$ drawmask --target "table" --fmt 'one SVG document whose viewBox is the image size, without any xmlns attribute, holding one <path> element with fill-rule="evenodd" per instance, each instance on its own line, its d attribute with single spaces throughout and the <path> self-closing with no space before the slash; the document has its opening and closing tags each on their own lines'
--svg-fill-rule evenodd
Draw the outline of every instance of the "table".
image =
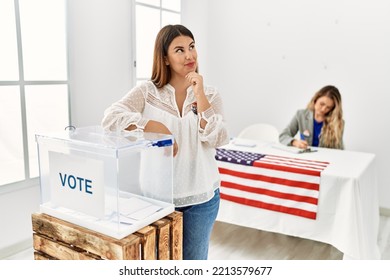
<svg viewBox="0 0 390 280">
<path fill-rule="evenodd" d="M 377 240 L 378 236 L 380 214 L 374 154 L 334 149 L 317 148 L 318 152 L 295 154 L 275 148 L 275 144 L 263 142 L 253 142 L 256 146 L 252 147 L 237 145 L 232 142 L 220 148 L 227 149 L 314 160 L 325 161 L 330 163 L 321 174 L 320 186 L 317 215 L 316 219 L 309 219 L 292 215 L 244 205 L 222 199 L 217 220 L 232 224 L 314 240 L 330 244 L 339 250 L 344 254 L 343 259 L 369 259 L 373 260 L 381 258 Z"/>
</svg>

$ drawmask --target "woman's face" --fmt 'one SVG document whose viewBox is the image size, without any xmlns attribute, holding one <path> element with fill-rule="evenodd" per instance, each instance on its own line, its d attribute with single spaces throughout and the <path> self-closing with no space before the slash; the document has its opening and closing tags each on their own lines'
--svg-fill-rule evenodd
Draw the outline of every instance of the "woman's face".
<svg viewBox="0 0 390 280">
<path fill-rule="evenodd" d="M 314 106 L 314 112 L 316 120 L 318 118 L 319 118 L 323 119 L 334 107 L 335 106 L 334 101 L 330 98 L 326 96 L 321 96 L 323 97 L 318 98 L 315 103 Z"/>
<path fill-rule="evenodd" d="M 177 36 L 171 43 L 168 49 L 168 53 L 165 59 L 166 64 L 170 66 L 172 77 L 176 75 L 184 77 L 190 72 L 196 71 L 197 67 L 197 52 L 195 48 L 195 44 L 194 40 L 190 37 L 186 36 Z"/>
</svg>

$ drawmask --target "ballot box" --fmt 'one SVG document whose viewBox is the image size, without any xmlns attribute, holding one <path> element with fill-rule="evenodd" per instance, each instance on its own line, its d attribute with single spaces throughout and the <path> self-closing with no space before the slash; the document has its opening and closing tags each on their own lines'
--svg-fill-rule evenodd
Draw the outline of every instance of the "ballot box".
<svg viewBox="0 0 390 280">
<path fill-rule="evenodd" d="M 73 128 L 51 133 L 36 133 L 39 160 L 41 197 L 40 212 L 115 238 L 120 239 L 174 212 L 173 196 L 173 137 L 169 135 L 151 133 L 122 131 L 116 132 L 106 132 L 98 125 L 89 127 Z"/>
</svg>

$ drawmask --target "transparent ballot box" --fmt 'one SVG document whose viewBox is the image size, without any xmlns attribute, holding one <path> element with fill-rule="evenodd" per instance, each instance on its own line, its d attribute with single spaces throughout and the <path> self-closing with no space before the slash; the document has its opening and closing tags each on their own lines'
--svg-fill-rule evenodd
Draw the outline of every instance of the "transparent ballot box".
<svg viewBox="0 0 390 280">
<path fill-rule="evenodd" d="M 38 148 L 40 175 L 41 199 L 40 211 L 53 216 L 92 230 L 120 239 L 136 231 L 173 212 L 174 208 L 172 195 L 173 187 L 173 139 L 171 135 L 137 132 L 106 132 L 99 126 L 91 126 L 53 133 L 41 134 L 35 134 Z"/>
</svg>

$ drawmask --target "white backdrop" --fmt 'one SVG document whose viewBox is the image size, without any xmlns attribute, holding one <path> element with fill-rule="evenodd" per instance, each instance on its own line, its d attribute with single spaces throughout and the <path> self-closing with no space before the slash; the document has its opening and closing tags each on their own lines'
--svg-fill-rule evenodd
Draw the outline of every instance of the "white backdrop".
<svg viewBox="0 0 390 280">
<path fill-rule="evenodd" d="M 345 138 L 347 149 L 375 153 L 377 157 L 377 168 L 381 207 L 390 209 L 390 170 L 387 160 L 390 156 L 390 148 L 387 144 L 390 135 L 387 129 L 390 86 L 386 79 L 390 72 L 390 3 L 386 0 L 232 0 L 182 0 L 182 22 L 192 30 L 195 36 L 200 60 L 200 72 L 204 75 L 206 83 L 217 86 L 223 96 L 229 128 L 233 137 L 245 126 L 253 122 L 269 122 L 281 130 L 288 122 L 296 109 L 304 107 L 316 90 L 326 84 L 333 84 L 339 88 L 343 96 L 346 125 Z M 72 125 L 83 126 L 99 124 L 105 108 L 124 95 L 131 86 L 132 62 L 131 37 L 131 9 L 130 0 L 68 0 L 69 63 Z M 39 203 L 39 185 L 26 189 L 0 194 L 0 221 L 10 221 L 0 233 L 0 257 L 20 247 L 32 246 L 31 213 L 37 211 Z"/>
<path fill-rule="evenodd" d="M 330 0 L 326 1 L 312 0 L 241 0 L 183 0 L 183 23 L 194 31 L 200 58 L 200 69 L 207 83 L 217 86 L 223 96 L 229 129 L 233 137 L 244 127 L 255 122 L 267 122 L 273 124 L 281 131 L 290 120 L 297 109 L 305 107 L 314 93 L 324 85 L 331 84 L 339 88 L 343 99 L 344 118 L 346 123 L 345 138 L 346 149 L 374 153 L 376 158 L 381 207 L 390 208 L 390 169 L 387 160 L 390 156 L 388 107 L 390 103 L 390 85 L 388 78 L 390 71 L 390 2 L 383 0 Z"/>
</svg>

